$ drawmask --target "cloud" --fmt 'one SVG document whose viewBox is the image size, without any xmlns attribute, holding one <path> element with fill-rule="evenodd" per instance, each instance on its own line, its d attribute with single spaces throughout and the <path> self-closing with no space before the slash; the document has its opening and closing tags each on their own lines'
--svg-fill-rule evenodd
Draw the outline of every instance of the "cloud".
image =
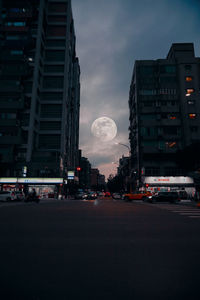
<svg viewBox="0 0 200 300">
<path fill-rule="evenodd" d="M 81 72 L 81 98 L 80 121 L 80 147 L 83 151 L 83 155 L 87 157 L 94 166 L 98 166 L 101 171 L 107 174 L 109 170 L 114 170 L 115 166 L 112 165 L 113 157 L 120 158 L 123 154 L 127 154 L 126 149 L 115 145 L 114 142 L 105 144 L 100 142 L 92 136 L 90 129 L 93 121 L 98 117 L 105 116 L 112 118 L 116 122 L 118 129 L 118 133 L 115 140 L 128 145 L 129 110 L 128 106 L 129 90 L 135 60 L 157 59 L 166 57 L 172 43 L 177 42 L 194 42 L 196 52 L 196 56 L 200 56 L 200 44 L 199 35 L 200 21 L 199 17 L 200 7 L 200 2 L 195 0 L 143 0 L 139 1 L 133 0 L 72 0 L 72 4 L 77 42 L 77 54 L 80 60 Z"/>
</svg>

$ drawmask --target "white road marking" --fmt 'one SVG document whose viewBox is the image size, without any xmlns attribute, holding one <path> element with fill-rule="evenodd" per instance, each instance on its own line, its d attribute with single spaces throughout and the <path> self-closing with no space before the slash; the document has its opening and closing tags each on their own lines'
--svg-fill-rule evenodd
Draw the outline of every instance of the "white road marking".
<svg viewBox="0 0 200 300">
<path fill-rule="evenodd" d="M 182 216 L 186 216 L 186 217 L 199 219 L 200 217 L 200 210 L 196 207 L 188 207 L 182 206 L 171 204 L 172 205 L 168 204 L 157 203 L 153 205 L 155 206 L 162 209 L 167 210 L 174 213 L 178 214 Z"/>
</svg>

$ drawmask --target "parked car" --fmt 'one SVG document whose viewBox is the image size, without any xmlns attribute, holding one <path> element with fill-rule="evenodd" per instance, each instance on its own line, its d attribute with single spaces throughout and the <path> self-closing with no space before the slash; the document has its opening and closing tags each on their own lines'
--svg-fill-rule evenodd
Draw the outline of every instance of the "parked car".
<svg viewBox="0 0 200 300">
<path fill-rule="evenodd" d="M 149 196 L 149 201 L 153 203 L 156 202 L 169 202 L 174 203 L 178 201 L 180 201 L 179 193 L 175 191 L 170 191 L 172 192 L 158 192 L 158 194 L 157 195 L 153 195 L 151 199 Z"/>
<path fill-rule="evenodd" d="M 75 195 L 75 199 L 80 200 L 82 200 L 87 199 L 87 193 L 83 192 L 77 192 Z"/>
<path fill-rule="evenodd" d="M 123 195 L 123 199 L 126 201 L 139 200 L 145 200 L 148 198 L 146 197 L 152 196 L 152 193 L 148 191 L 145 192 L 130 193 L 126 193 Z"/>
<path fill-rule="evenodd" d="M 16 200 L 16 197 L 15 192 L 11 191 L 0 191 L 0 201 L 12 201 Z"/>
<path fill-rule="evenodd" d="M 118 200 L 116 199 L 121 199 L 122 197 L 120 193 L 113 193 L 112 196 L 112 198 Z"/>
<path fill-rule="evenodd" d="M 103 197 L 104 196 L 104 192 L 98 192 L 98 196 L 101 197 Z"/>
<path fill-rule="evenodd" d="M 187 200 L 188 199 L 188 195 L 186 191 L 184 190 L 182 190 L 178 192 L 180 199 Z"/>
<path fill-rule="evenodd" d="M 111 193 L 109 192 L 105 192 L 104 195 L 104 197 L 111 197 Z"/>
<path fill-rule="evenodd" d="M 97 199 L 97 193 L 95 192 L 89 192 L 87 195 L 87 199 L 90 200 Z"/>
</svg>

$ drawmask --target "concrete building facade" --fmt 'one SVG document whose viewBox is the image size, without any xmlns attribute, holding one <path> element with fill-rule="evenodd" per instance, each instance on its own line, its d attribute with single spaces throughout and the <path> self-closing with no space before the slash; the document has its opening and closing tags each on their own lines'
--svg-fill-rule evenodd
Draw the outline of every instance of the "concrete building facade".
<svg viewBox="0 0 200 300">
<path fill-rule="evenodd" d="M 134 174 L 138 186 L 142 185 L 148 176 L 157 178 L 162 177 L 161 182 L 165 180 L 170 180 L 170 176 L 182 177 L 184 183 L 186 174 L 183 171 L 177 164 L 176 157 L 176 152 L 193 143 L 200 140 L 200 58 L 195 57 L 194 51 L 194 47 L 192 43 L 180 43 L 178 44 L 172 44 L 166 59 L 150 60 L 141 60 L 135 62 L 133 74 L 130 89 L 129 100 L 130 118 L 130 132 L 129 136 L 131 149 L 131 174 Z"/>
<path fill-rule="evenodd" d="M 1 5 L 1 12 L 0 21 L 1 25 L 0 66 L 0 162 L 1 176 L 58 177 L 66 177 L 68 169 L 73 170 L 78 163 L 79 125 L 80 85 L 80 68 L 75 48 L 76 44 L 73 19 L 70 0 L 26 0 L 6 1 L 2 0 Z"/>
</svg>

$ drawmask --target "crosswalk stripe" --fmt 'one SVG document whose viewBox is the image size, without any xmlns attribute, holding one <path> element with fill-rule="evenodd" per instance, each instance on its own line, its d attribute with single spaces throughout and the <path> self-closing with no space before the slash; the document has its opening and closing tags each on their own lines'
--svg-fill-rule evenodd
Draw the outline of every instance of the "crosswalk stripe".
<svg viewBox="0 0 200 300">
<path fill-rule="evenodd" d="M 200 210 L 198 208 L 194 207 L 188 207 L 171 204 L 160 204 L 158 203 L 153 205 L 156 207 L 162 209 L 167 210 L 174 213 L 191 218 L 198 219 L 200 218 Z"/>
</svg>

